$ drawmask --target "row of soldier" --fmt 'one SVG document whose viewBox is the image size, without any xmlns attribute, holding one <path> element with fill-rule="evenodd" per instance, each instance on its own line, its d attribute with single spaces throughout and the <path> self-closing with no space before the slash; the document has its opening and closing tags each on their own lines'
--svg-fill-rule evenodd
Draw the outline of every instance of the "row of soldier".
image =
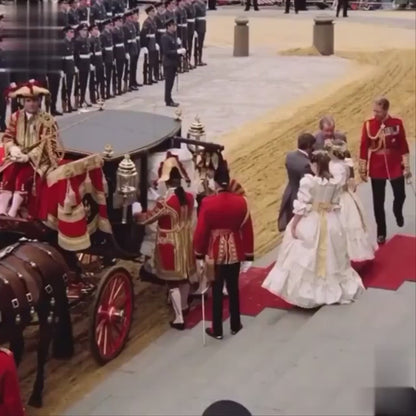
<svg viewBox="0 0 416 416">
<path fill-rule="evenodd" d="M 164 79 L 163 66 L 162 36 L 166 31 L 166 23 L 173 20 L 177 27 L 177 43 L 187 51 L 181 58 L 179 72 L 185 72 L 205 64 L 202 60 L 202 53 L 206 28 L 206 8 L 204 0 L 178 0 L 176 3 L 172 0 L 148 6 L 145 10 L 147 17 L 140 29 L 138 7 L 123 13 L 119 13 L 120 8 L 107 11 L 103 0 L 96 0 L 91 9 L 86 9 L 86 2 L 79 2 L 62 0 L 60 4 L 58 21 L 59 25 L 64 24 L 64 38 L 59 49 L 58 54 L 61 59 L 60 77 L 55 73 L 48 77 L 48 84 L 51 91 L 51 110 L 54 115 L 62 114 L 57 110 L 57 99 L 60 82 L 62 78 L 62 110 L 69 112 L 80 106 L 88 107 L 99 99 L 108 99 L 126 92 L 136 90 L 142 85 L 137 80 L 137 72 L 140 53 L 143 55 L 143 84 L 150 85 Z M 90 103 L 86 98 L 88 88 Z M 73 96 L 76 103 L 70 102 Z M 112 18 L 107 18 L 111 12 Z"/>
</svg>

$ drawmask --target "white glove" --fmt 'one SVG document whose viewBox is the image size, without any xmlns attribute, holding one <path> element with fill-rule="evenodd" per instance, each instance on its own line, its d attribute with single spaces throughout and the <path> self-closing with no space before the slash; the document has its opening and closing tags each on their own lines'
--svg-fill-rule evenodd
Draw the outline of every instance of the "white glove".
<svg viewBox="0 0 416 416">
<path fill-rule="evenodd" d="M 26 154 L 21 153 L 20 155 L 16 157 L 16 162 L 21 163 L 27 163 L 29 160 L 29 156 Z"/>
<path fill-rule="evenodd" d="M 127 52 L 125 56 L 126 58 L 126 60 L 130 60 L 130 56 Z"/>
<path fill-rule="evenodd" d="M 75 68 L 75 73 L 78 74 L 79 72 L 79 70 L 76 66 Z"/>
<path fill-rule="evenodd" d="M 133 215 L 138 214 L 139 214 L 143 211 L 142 208 L 141 204 L 138 202 L 134 202 L 132 205 L 132 213 Z"/>
<path fill-rule="evenodd" d="M 10 157 L 13 159 L 15 159 L 21 155 L 22 153 L 20 147 L 16 146 L 17 145 L 12 145 L 9 150 Z"/>
<path fill-rule="evenodd" d="M 95 66 L 91 65 L 90 66 L 90 71 L 94 71 L 95 70 Z"/>
<path fill-rule="evenodd" d="M 178 46 L 182 45 L 182 42 L 180 38 L 178 36 L 177 41 L 177 45 L 180 45 Z"/>
<path fill-rule="evenodd" d="M 194 33 L 195 38 L 198 38 L 198 34 L 195 30 Z"/>
<path fill-rule="evenodd" d="M 178 54 L 183 55 L 186 53 L 186 49 L 185 48 L 181 48 L 177 50 Z"/>
<path fill-rule="evenodd" d="M 146 54 L 148 54 L 148 49 L 146 47 L 142 47 L 141 49 L 141 53 Z"/>
<path fill-rule="evenodd" d="M 156 43 L 156 50 L 159 51 L 160 51 L 160 47 L 158 43 Z"/>
<path fill-rule="evenodd" d="M 65 75 L 64 71 L 60 71 L 60 75 L 62 79 Z"/>
<path fill-rule="evenodd" d="M 205 271 L 205 261 L 203 259 L 199 259 L 196 261 L 197 265 L 197 274 L 200 276 L 204 275 Z"/>
<path fill-rule="evenodd" d="M 240 270 L 241 273 L 246 273 L 251 267 L 253 262 L 251 261 L 245 261 L 241 263 Z"/>
</svg>

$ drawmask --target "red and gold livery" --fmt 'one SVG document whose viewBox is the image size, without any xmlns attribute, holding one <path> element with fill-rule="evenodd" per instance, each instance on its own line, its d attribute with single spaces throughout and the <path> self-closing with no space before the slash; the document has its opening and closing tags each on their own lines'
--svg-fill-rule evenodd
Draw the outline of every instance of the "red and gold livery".
<svg viewBox="0 0 416 416">
<path fill-rule="evenodd" d="M 252 221 L 250 213 L 246 199 L 240 195 L 226 191 L 221 191 L 216 195 L 208 196 L 203 200 L 197 226 L 194 235 L 194 248 L 197 259 L 202 259 L 206 256 L 216 264 L 232 264 L 244 261 L 252 261 L 254 256 L 254 241 Z"/>
<path fill-rule="evenodd" d="M 402 121 L 401 119 L 388 115 L 383 121 L 376 118 L 371 118 L 364 123 L 362 130 L 359 167 L 361 176 L 379 179 L 394 179 L 402 176 L 409 168 L 409 149 Z"/>
</svg>

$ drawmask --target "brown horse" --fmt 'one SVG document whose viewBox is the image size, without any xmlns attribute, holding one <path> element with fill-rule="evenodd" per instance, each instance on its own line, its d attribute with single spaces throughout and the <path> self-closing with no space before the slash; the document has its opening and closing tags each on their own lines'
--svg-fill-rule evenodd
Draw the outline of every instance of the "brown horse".
<svg viewBox="0 0 416 416">
<path fill-rule="evenodd" d="M 23 331 L 28 325 L 39 324 L 39 338 L 37 352 L 37 371 L 36 378 L 28 404 L 37 408 L 42 406 L 42 396 L 44 385 L 44 368 L 46 363 L 51 342 L 54 358 L 70 358 L 73 354 L 73 341 L 72 328 L 66 291 L 66 281 L 69 270 L 66 260 L 61 252 L 50 244 L 36 241 L 22 239 L 0 251 L 0 344 L 8 341 L 18 366 L 21 361 L 24 349 Z"/>
</svg>

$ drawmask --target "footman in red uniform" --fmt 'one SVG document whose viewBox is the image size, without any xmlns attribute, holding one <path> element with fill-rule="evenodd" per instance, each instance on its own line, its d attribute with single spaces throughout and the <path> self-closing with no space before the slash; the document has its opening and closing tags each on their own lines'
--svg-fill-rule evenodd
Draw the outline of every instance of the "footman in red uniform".
<svg viewBox="0 0 416 416">
<path fill-rule="evenodd" d="M 374 117 L 365 122 L 362 129 L 359 169 L 362 180 L 366 181 L 370 176 L 372 188 L 374 213 L 377 225 L 378 244 L 385 243 L 386 233 L 386 223 L 384 205 L 386 180 L 390 181 L 394 195 L 393 210 L 399 228 L 405 224 L 402 211 L 405 198 L 405 180 L 411 177 L 409 162 L 409 149 L 402 120 L 388 114 L 390 103 L 386 98 L 382 97 L 375 100 L 373 107 Z"/>
<path fill-rule="evenodd" d="M 202 202 L 194 237 L 194 248 L 200 269 L 205 269 L 208 275 L 211 269 L 212 275 L 207 277 L 213 279 L 213 327 L 206 330 L 208 335 L 221 340 L 223 335 L 222 316 L 223 287 L 225 281 L 229 296 L 231 333 L 236 334 L 242 327 L 240 318 L 239 291 L 238 283 L 241 263 L 245 262 L 240 270 L 245 271 L 250 267 L 253 260 L 254 242 L 252 223 L 247 201 L 243 196 L 229 191 L 230 179 L 228 169 L 225 163 L 222 163 L 215 172 L 214 178 L 217 194 L 205 197 Z"/>
<path fill-rule="evenodd" d="M 18 377 L 13 354 L 7 349 L 0 348 L 0 416 L 25 416 L 25 412 L 22 403 L 19 387 Z"/>
<path fill-rule="evenodd" d="M 173 328 L 180 330 L 185 328 L 183 313 L 188 308 L 189 282 L 193 282 L 196 275 L 196 267 L 192 244 L 192 229 L 195 200 L 191 193 L 185 192 L 181 185 L 181 180 L 189 180 L 187 173 L 177 157 L 168 152 L 166 160 L 163 161 L 159 170 L 159 182 L 166 182 L 167 190 L 165 197 L 158 200 L 154 208 L 146 212 L 141 212 L 140 203 L 133 204 L 133 214 L 138 223 L 145 225 L 158 222 L 154 260 L 157 276 L 168 283 L 170 299 L 175 313 L 175 319 L 170 323 Z"/>
</svg>

